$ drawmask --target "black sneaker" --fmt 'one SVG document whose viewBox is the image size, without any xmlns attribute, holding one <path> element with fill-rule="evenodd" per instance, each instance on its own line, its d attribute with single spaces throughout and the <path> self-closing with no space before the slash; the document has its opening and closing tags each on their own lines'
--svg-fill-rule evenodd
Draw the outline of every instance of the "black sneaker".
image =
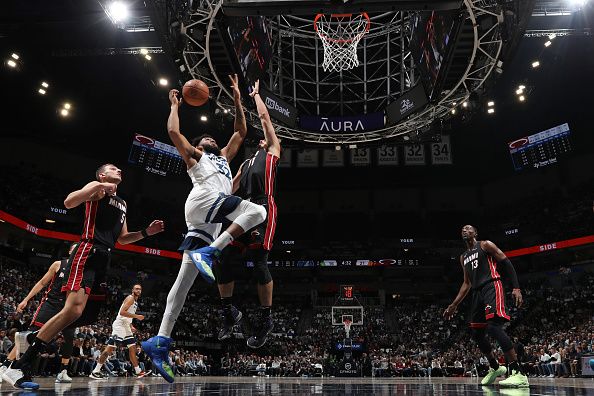
<svg viewBox="0 0 594 396">
<path fill-rule="evenodd" d="M 241 322 L 242 316 L 242 312 L 238 310 L 235 306 L 231 306 L 231 310 L 229 314 L 222 313 L 223 325 L 222 329 L 218 332 L 218 340 L 221 341 L 231 337 L 233 331 L 233 327 Z"/>
<path fill-rule="evenodd" d="M 101 372 L 97 372 L 93 371 L 89 376 L 89 378 L 100 380 L 103 380 L 108 378 Z"/>
<path fill-rule="evenodd" d="M 247 341 L 247 346 L 253 349 L 257 349 L 263 346 L 266 342 L 268 336 L 274 327 L 273 321 L 271 315 L 261 319 L 261 323 L 256 327 L 257 329 L 256 334 L 250 337 Z"/>
</svg>

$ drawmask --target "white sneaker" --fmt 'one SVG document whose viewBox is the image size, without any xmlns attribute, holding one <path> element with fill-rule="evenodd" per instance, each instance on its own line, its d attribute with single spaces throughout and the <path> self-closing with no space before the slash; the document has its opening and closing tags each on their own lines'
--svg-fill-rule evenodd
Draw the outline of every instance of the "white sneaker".
<svg viewBox="0 0 594 396">
<path fill-rule="evenodd" d="M 32 332 L 30 331 L 24 331 L 22 332 L 16 332 L 15 335 L 15 346 L 17 358 L 15 359 L 18 359 L 22 356 L 20 355 L 25 353 L 29 347 L 29 343 L 27 340 L 27 336 Z"/>
<path fill-rule="evenodd" d="M 67 370 L 65 369 L 58 373 L 58 374 L 55 381 L 57 383 L 68 383 L 72 382 L 72 378 L 68 376 Z"/>
<path fill-rule="evenodd" d="M 9 368 L 3 365 L 1 366 L 0 367 L 0 382 L 1 384 L 3 380 L 2 379 L 2 374 Z"/>
</svg>

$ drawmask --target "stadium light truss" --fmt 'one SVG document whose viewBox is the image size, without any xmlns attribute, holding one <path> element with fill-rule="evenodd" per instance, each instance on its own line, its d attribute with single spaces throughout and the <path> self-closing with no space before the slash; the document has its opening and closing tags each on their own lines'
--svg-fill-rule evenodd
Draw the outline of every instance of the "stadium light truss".
<svg viewBox="0 0 594 396">
<path fill-rule="evenodd" d="M 286 139 L 311 143 L 338 145 L 373 142 L 405 135 L 428 128 L 434 121 L 450 117 L 454 103 L 461 104 L 467 101 L 472 93 L 482 88 L 485 82 L 496 69 L 500 69 L 502 65 L 499 59 L 503 46 L 501 35 L 501 26 L 503 22 L 502 11 L 496 0 L 464 0 L 462 9 L 466 20 L 472 27 L 473 45 L 467 66 L 459 81 L 448 91 L 443 91 L 435 103 L 430 104 L 421 111 L 395 125 L 377 130 L 359 133 L 336 133 L 328 134 L 292 128 L 275 122 L 275 127 L 278 135 Z M 206 32 L 204 41 L 199 41 L 189 35 L 182 53 L 184 63 L 192 77 L 205 81 L 211 90 L 211 95 L 219 107 L 230 112 L 234 112 L 231 93 L 225 76 L 218 76 L 209 51 L 215 28 L 215 21 L 222 8 L 222 1 L 212 0 L 200 0 L 194 9 L 190 10 L 184 23 L 186 30 L 196 28 Z M 278 31 L 275 39 L 288 42 L 303 35 L 307 35 L 316 43 L 313 30 L 294 29 L 295 17 L 279 17 L 273 25 Z M 398 76 L 401 86 L 401 94 L 406 84 L 412 85 L 418 75 L 412 66 L 412 57 L 407 48 L 401 48 L 400 62 L 411 61 L 411 67 L 404 67 L 400 70 L 404 73 Z M 248 122 L 260 129 L 260 120 L 255 111 L 246 111 Z M 383 25 L 368 33 L 367 41 L 384 34 L 388 35 Z M 495 23 L 486 29 L 476 20 L 482 16 L 492 16 Z M 291 35 L 283 33 L 283 27 L 291 25 Z M 394 18 L 405 18 L 404 13 L 394 12 Z M 279 76 L 271 75 L 271 84 Z M 366 45 L 364 39 L 360 46 Z M 386 102 L 384 108 L 390 103 Z"/>
</svg>

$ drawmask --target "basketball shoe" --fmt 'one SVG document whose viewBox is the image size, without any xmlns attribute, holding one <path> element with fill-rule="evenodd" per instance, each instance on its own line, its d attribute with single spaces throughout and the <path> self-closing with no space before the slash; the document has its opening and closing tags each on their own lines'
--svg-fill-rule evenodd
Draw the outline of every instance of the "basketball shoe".
<svg viewBox="0 0 594 396">
<path fill-rule="evenodd" d="M 190 251 L 189 255 L 192 261 L 195 265 L 199 271 L 201 275 L 208 283 L 212 283 L 216 280 L 212 269 L 213 264 L 217 261 L 221 254 L 220 250 L 213 247 L 208 246 L 196 250 Z"/>
<path fill-rule="evenodd" d="M 143 350 L 148 354 L 152 361 L 154 366 L 159 374 L 170 383 L 174 383 L 174 375 L 169 358 L 169 346 L 171 345 L 172 339 L 168 337 L 160 336 L 155 336 L 141 343 Z"/>
<path fill-rule="evenodd" d="M 495 371 L 493 368 L 490 368 L 486 376 L 482 379 L 481 384 L 482 385 L 490 385 L 494 383 L 497 377 L 501 376 L 507 373 L 507 368 L 504 366 L 500 365 Z"/>
<path fill-rule="evenodd" d="M 238 310 L 235 306 L 231 306 L 231 310 L 228 312 L 222 311 L 222 319 L 223 325 L 222 329 L 218 332 L 218 340 L 221 341 L 231 337 L 233 331 L 233 327 L 238 324 L 239 324 L 242 318 L 242 312 Z"/>
</svg>

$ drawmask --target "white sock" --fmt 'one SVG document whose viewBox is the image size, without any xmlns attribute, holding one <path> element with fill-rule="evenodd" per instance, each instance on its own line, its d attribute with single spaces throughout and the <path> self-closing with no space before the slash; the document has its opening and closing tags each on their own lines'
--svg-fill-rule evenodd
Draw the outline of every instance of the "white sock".
<svg viewBox="0 0 594 396">
<path fill-rule="evenodd" d="M 140 367 L 136 366 L 138 367 L 134 367 L 134 370 L 136 374 L 139 374 L 142 370 L 141 371 Z"/>
<path fill-rule="evenodd" d="M 230 243 L 234 240 L 234 239 L 229 232 L 225 231 L 223 231 L 219 236 L 219 237 L 209 246 L 217 248 L 220 252 L 221 251 Z"/>
<path fill-rule="evenodd" d="M 199 272 L 187 253 L 186 250 L 183 255 L 181 266 L 176 280 L 170 290 L 167 297 L 167 302 L 165 311 L 163 315 L 158 335 L 161 336 L 170 338 L 176 321 L 185 303 L 186 297 L 194 282 Z"/>
<path fill-rule="evenodd" d="M 97 373 L 100 372 L 100 371 L 102 367 L 104 365 L 98 362 L 93 371 L 93 372 Z"/>
</svg>

